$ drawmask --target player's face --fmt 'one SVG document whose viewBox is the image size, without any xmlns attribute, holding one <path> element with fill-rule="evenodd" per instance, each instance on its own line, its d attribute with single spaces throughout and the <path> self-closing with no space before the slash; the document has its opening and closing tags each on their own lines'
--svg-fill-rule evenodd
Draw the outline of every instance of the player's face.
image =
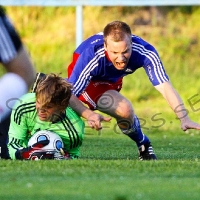
<svg viewBox="0 0 200 200">
<path fill-rule="evenodd" d="M 61 112 L 60 108 L 59 108 L 55 105 L 50 103 L 50 104 L 43 106 L 41 104 L 39 100 L 36 101 L 36 106 L 37 114 L 38 116 L 41 121 L 51 121 L 57 117 Z"/>
<path fill-rule="evenodd" d="M 113 41 L 112 37 L 110 36 L 108 36 L 107 39 L 107 44 L 104 44 L 104 47 L 107 52 L 109 57 L 111 61 L 115 67 L 116 69 L 120 70 L 124 70 L 126 67 L 128 63 L 129 59 L 131 55 L 132 49 L 132 44 L 129 37 L 127 35 L 123 41 L 119 41 L 117 42 Z"/>
</svg>

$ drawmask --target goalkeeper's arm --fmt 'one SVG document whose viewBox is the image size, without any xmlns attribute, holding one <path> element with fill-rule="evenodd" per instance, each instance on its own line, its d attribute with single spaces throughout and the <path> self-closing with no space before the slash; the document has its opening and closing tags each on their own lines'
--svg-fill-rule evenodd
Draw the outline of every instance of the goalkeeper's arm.
<svg viewBox="0 0 200 200">
<path fill-rule="evenodd" d="M 55 156 L 55 151 L 42 149 L 44 147 L 49 144 L 50 141 L 48 140 L 43 140 L 36 143 L 31 146 L 25 147 L 22 146 L 23 142 L 22 140 L 16 138 L 12 138 L 8 145 L 9 152 L 11 159 L 16 160 L 38 160 L 49 159 L 66 160 L 73 159 L 68 152 L 61 148 L 60 150 L 61 156 Z"/>
<path fill-rule="evenodd" d="M 49 152 L 42 150 L 43 147 L 49 144 L 49 140 L 46 140 L 38 142 L 33 145 L 29 147 L 25 147 L 21 146 L 22 142 L 22 140 L 16 138 L 12 138 L 8 145 L 9 152 L 11 159 L 16 160 L 16 159 L 21 160 L 31 160 L 36 158 L 39 159 L 53 159 L 54 155 L 49 153 Z"/>
<path fill-rule="evenodd" d="M 50 151 L 49 151 L 42 149 L 43 147 L 49 144 L 49 140 L 43 140 L 36 143 L 31 146 L 25 148 L 21 148 L 16 151 L 15 154 L 16 159 L 21 160 L 37 160 L 50 159 L 54 159 L 54 152 Z"/>
<path fill-rule="evenodd" d="M 12 160 L 15 160 L 16 159 L 15 154 L 18 149 L 23 148 L 23 140 L 15 138 L 16 137 L 9 137 L 8 149 L 9 153 L 10 156 Z"/>
</svg>

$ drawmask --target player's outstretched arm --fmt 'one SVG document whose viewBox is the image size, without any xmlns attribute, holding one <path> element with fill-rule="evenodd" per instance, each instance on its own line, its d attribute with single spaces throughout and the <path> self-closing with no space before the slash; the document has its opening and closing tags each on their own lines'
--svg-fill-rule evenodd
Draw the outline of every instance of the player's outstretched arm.
<svg viewBox="0 0 200 200">
<path fill-rule="evenodd" d="M 19 75 L 26 83 L 29 89 L 31 85 L 32 86 L 35 76 L 35 70 L 33 66 L 33 64 L 29 55 L 28 54 L 27 50 L 22 46 L 18 52 L 17 56 L 12 60 L 4 65 L 4 66 L 8 72 L 11 72 Z"/>
<path fill-rule="evenodd" d="M 86 119 L 88 123 L 89 126 L 94 129 L 98 130 L 102 129 L 102 125 L 101 123 L 102 121 L 109 122 L 111 119 L 111 117 L 105 117 L 97 113 L 96 113 L 89 109 L 85 106 L 83 104 L 75 95 L 71 95 L 73 96 L 70 99 L 70 107 L 82 117 Z"/>
<path fill-rule="evenodd" d="M 188 113 L 186 109 L 180 96 L 176 90 L 175 90 L 170 82 L 166 82 L 156 86 L 154 87 L 161 93 L 168 103 L 169 105 L 172 109 L 181 123 L 181 128 L 184 132 L 185 131 L 188 129 L 195 129 L 200 130 L 200 124 L 194 122 L 189 119 Z"/>
</svg>

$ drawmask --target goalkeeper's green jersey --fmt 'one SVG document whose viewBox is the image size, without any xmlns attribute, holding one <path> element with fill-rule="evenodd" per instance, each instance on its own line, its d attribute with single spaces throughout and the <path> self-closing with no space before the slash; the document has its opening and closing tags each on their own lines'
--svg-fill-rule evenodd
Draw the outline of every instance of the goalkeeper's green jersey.
<svg viewBox="0 0 200 200">
<path fill-rule="evenodd" d="M 49 122 L 41 121 L 38 117 L 36 110 L 36 100 L 35 93 L 29 93 L 20 98 L 12 110 L 10 126 L 9 131 L 9 141 L 8 146 L 9 152 L 11 159 L 15 159 L 15 151 L 21 147 L 27 147 L 28 142 L 31 136 L 37 132 L 41 130 L 48 130 L 58 134 L 62 138 L 64 145 L 64 147 L 69 154 L 73 157 L 78 157 L 80 153 L 80 147 L 82 143 L 84 134 L 84 123 L 82 119 L 69 107 L 67 108 L 65 113 L 58 120 L 53 122 Z"/>
</svg>

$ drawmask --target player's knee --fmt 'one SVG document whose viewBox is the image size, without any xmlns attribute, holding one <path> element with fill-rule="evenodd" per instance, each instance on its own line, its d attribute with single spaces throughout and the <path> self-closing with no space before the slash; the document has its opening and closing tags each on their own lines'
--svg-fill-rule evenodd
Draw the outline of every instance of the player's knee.
<svg viewBox="0 0 200 200">
<path fill-rule="evenodd" d="M 134 116 L 134 111 L 131 102 L 123 96 L 116 91 L 114 90 L 110 90 L 106 92 L 105 92 L 99 99 L 97 103 L 98 110 L 99 110 L 112 116 L 116 118 L 117 120 L 126 119 L 130 121 L 132 121 Z"/>
<path fill-rule="evenodd" d="M 125 101 L 121 102 L 120 102 L 118 107 L 117 109 L 117 113 L 119 117 L 119 118 L 128 119 L 133 119 L 134 113 L 134 111 L 132 105 L 129 103 L 131 102 Z"/>
</svg>

